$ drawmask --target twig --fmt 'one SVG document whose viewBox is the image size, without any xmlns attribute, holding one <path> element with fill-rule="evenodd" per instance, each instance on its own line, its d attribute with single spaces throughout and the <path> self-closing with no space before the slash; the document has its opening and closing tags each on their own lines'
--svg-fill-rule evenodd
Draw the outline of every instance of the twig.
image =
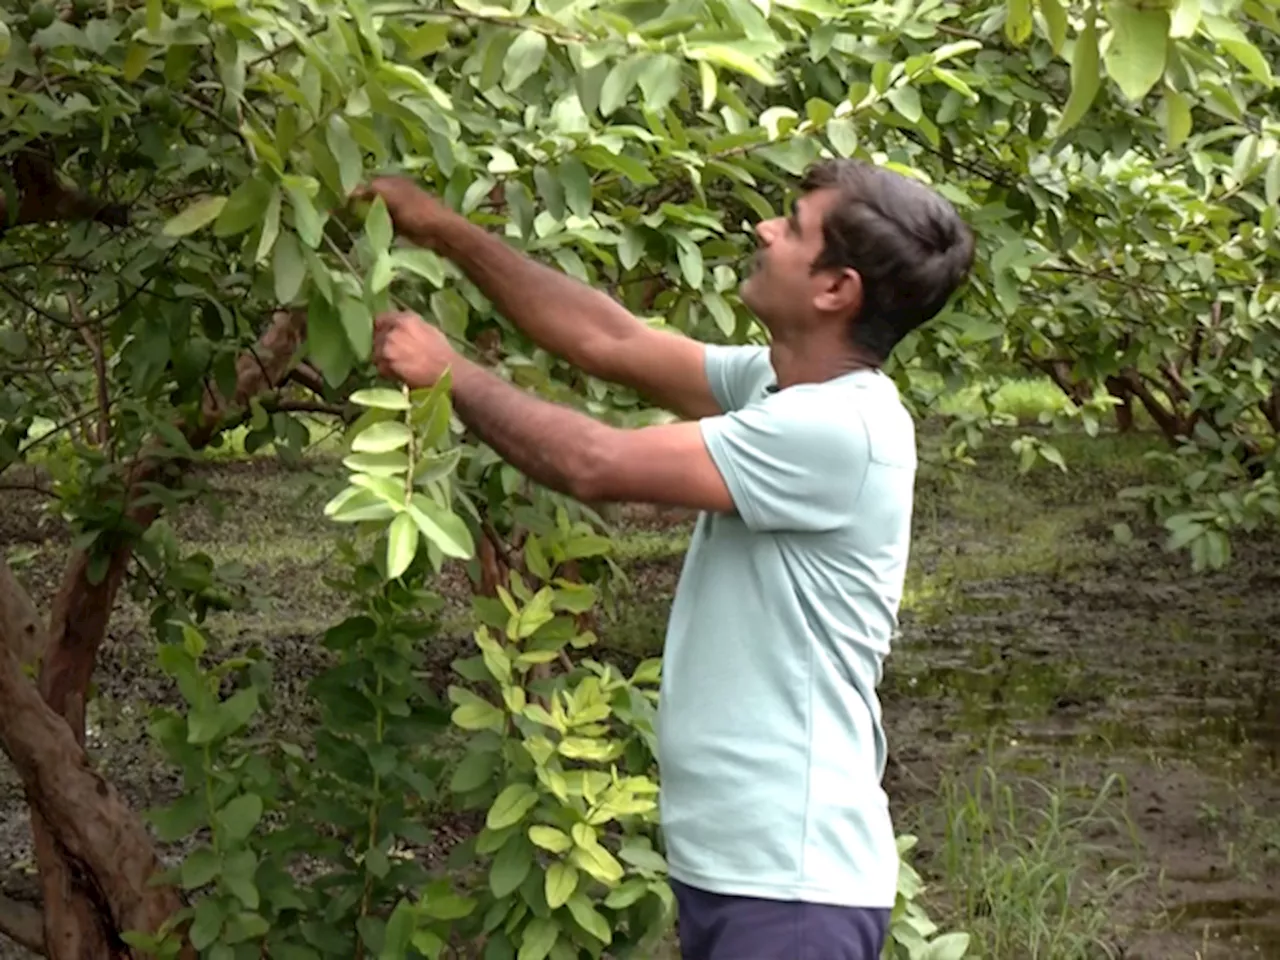
<svg viewBox="0 0 1280 960">
<path fill-rule="evenodd" d="M 67 296 L 70 312 L 93 356 L 97 388 L 97 398 L 100 415 L 98 427 L 98 443 L 109 461 L 112 459 L 110 448 L 110 400 L 105 359 L 105 353 L 100 336 L 95 336 L 76 296 L 68 291 Z"/>
</svg>

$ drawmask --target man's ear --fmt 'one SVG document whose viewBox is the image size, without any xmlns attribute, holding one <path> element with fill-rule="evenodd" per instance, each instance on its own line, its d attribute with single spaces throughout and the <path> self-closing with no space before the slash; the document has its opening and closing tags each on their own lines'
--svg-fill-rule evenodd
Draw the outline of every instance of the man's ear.
<svg viewBox="0 0 1280 960">
<path fill-rule="evenodd" d="M 824 275 L 825 283 L 815 299 L 815 306 L 821 312 L 831 314 L 854 315 L 861 310 L 863 299 L 863 288 L 860 274 L 852 268 L 845 267 L 827 271 Z"/>
</svg>

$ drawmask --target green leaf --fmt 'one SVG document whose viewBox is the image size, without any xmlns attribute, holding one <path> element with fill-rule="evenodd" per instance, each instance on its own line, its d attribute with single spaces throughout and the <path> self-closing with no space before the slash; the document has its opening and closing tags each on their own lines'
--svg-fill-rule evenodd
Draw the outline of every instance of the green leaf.
<svg viewBox="0 0 1280 960">
<path fill-rule="evenodd" d="M 830 120 L 826 127 L 826 134 L 837 154 L 843 157 L 849 157 L 853 155 L 858 145 L 858 137 L 856 127 L 853 121 L 847 117 L 840 117 Z"/>
<path fill-rule="evenodd" d="M 384 198 L 379 194 L 372 202 L 366 215 L 364 229 L 372 249 L 379 252 L 386 251 L 390 246 L 394 238 L 394 228 Z"/>
<path fill-rule="evenodd" d="M 335 116 L 330 119 L 326 132 L 326 142 L 338 164 L 342 189 L 349 194 L 359 185 L 363 177 L 363 158 L 360 148 L 352 137 L 348 124 L 341 117 Z"/>
<path fill-rule="evenodd" d="M 396 516 L 388 530 L 387 554 L 386 558 L 388 579 L 396 579 L 407 569 L 416 554 L 420 538 L 420 531 L 407 511 Z"/>
<path fill-rule="evenodd" d="M 573 917 L 586 931 L 604 943 L 609 944 L 612 940 L 612 934 L 608 922 L 591 904 L 584 894 L 576 894 L 569 899 L 568 906 Z"/>
<path fill-rule="evenodd" d="M 509 91 L 517 89 L 539 69 L 547 51 L 547 39 L 543 33 L 532 30 L 524 30 L 513 41 L 507 51 L 504 66 L 503 88 Z"/>
<path fill-rule="evenodd" d="M 257 910 L 260 904 L 261 896 L 255 881 L 258 864 L 257 855 L 251 850 L 242 850 L 229 854 L 224 860 L 221 877 L 221 884 L 249 910 Z"/>
<path fill-rule="evenodd" d="M 216 816 L 222 834 L 221 838 L 224 843 L 239 844 L 250 835 L 262 816 L 263 804 L 262 798 L 255 794 L 244 794 L 233 799 Z"/>
<path fill-rule="evenodd" d="M 590 216 L 594 204 L 590 175 L 584 164 L 575 157 L 569 157 L 559 165 L 560 179 L 564 189 L 565 200 L 570 210 L 576 215 L 584 218 Z"/>
<path fill-rule="evenodd" d="M 768 86 L 778 84 L 778 78 L 773 69 L 756 54 L 737 44 L 711 44 L 689 43 L 687 56 L 695 60 L 706 60 L 713 64 L 742 73 Z"/>
<path fill-rule="evenodd" d="M 449 687 L 449 699 L 457 705 L 452 715 L 452 723 L 465 730 L 480 730 L 485 729 L 502 730 L 506 717 L 502 710 L 468 690 L 460 687 Z"/>
<path fill-rule="evenodd" d="M 469 559 L 475 554 L 475 543 L 470 531 L 463 520 L 451 511 L 441 507 L 423 494 L 415 494 L 410 501 L 408 512 L 426 537 L 448 556 L 460 559 Z"/>
<path fill-rule="evenodd" d="M 215 898 L 204 898 L 196 905 L 194 917 L 189 933 L 191 944 L 198 950 L 203 950 L 213 944 L 222 930 L 225 917 L 221 903 Z"/>
<path fill-rule="evenodd" d="M 1163 74 L 1166 62 L 1167 40 L 1170 21 L 1166 10 L 1133 6 L 1123 0 L 1118 0 L 1109 6 L 1109 19 L 1115 34 L 1105 54 L 1106 71 L 1130 101 L 1137 102 L 1147 94 Z"/>
<path fill-rule="evenodd" d="M 601 88 L 599 109 L 602 116 L 610 116 L 625 103 L 629 94 L 639 80 L 639 68 L 642 61 L 639 57 L 630 57 L 616 63 L 610 70 L 604 80 Z"/>
<path fill-rule="evenodd" d="M 216 236 L 223 237 L 231 236 L 247 230 L 256 223 L 263 214 L 272 192 L 270 185 L 258 177 L 254 177 L 241 184 L 227 199 L 214 223 L 214 232 Z"/>
<path fill-rule="evenodd" d="M 350 371 L 352 358 L 337 311 L 323 298 L 312 296 L 308 311 L 308 347 L 311 358 L 331 386 L 337 386 L 343 382 Z"/>
<path fill-rule="evenodd" d="M 274 290 L 277 301 L 282 305 L 289 305 L 298 294 L 306 275 L 306 267 L 298 241 L 292 232 L 286 232 L 280 236 L 276 243 L 273 261 Z"/>
<path fill-rule="evenodd" d="M 572 840 L 562 831 L 550 826 L 539 824 L 531 826 L 528 832 L 529 838 L 536 846 L 554 853 L 564 853 L 569 851 L 573 845 Z"/>
<path fill-rule="evenodd" d="M 320 214 L 309 196 L 297 187 L 290 186 L 285 188 L 290 198 L 290 204 L 294 212 L 294 226 L 302 242 L 311 249 L 317 249 L 323 237 L 323 229 L 326 218 Z"/>
<path fill-rule="evenodd" d="M 1096 20 L 1093 13 L 1094 8 L 1090 4 L 1085 15 L 1085 24 L 1075 42 L 1071 67 L 1071 91 L 1057 126 L 1057 134 L 1061 135 L 1076 126 L 1088 111 L 1094 100 L 1100 87 L 1100 67 Z"/>
<path fill-rule="evenodd" d="M 254 262 L 259 264 L 263 262 L 274 246 L 279 235 L 280 227 L 282 200 L 282 195 L 278 186 L 274 186 L 271 191 L 263 221 L 263 226 Z"/>
<path fill-rule="evenodd" d="M 672 55 L 664 53 L 649 57 L 644 60 L 639 73 L 638 82 L 644 96 L 646 108 L 658 112 L 664 110 L 680 90 L 682 79 L 682 68 L 680 62 Z"/>
<path fill-rule="evenodd" d="M 893 89 L 887 94 L 887 98 L 897 111 L 911 123 L 916 123 L 923 117 L 923 112 L 919 92 L 914 86 L 901 86 Z"/>
<path fill-rule="evenodd" d="M 1177 91 L 1166 89 L 1163 96 L 1165 140 L 1168 150 L 1177 150 L 1190 134 L 1192 126 L 1192 115 L 1190 105 L 1186 97 Z"/>
<path fill-rule="evenodd" d="M 490 829 L 499 830 L 520 822 L 538 802 L 538 795 L 535 789 L 524 783 L 510 784 L 499 794 L 490 808 L 486 818 L 486 824 Z"/>
<path fill-rule="evenodd" d="M 1170 37 L 1177 39 L 1184 39 L 1194 36 L 1199 26 L 1201 18 L 1201 0 L 1176 0 L 1170 27 Z"/>
<path fill-rule="evenodd" d="M 519 888 L 534 865 L 533 848 L 521 835 L 516 835 L 507 840 L 495 856 L 489 875 L 489 887 L 494 896 L 500 898 L 507 896 Z"/>
<path fill-rule="evenodd" d="M 354 452 L 377 453 L 384 453 L 399 449 L 407 445 L 412 440 L 412 433 L 402 421 L 393 420 L 374 423 L 357 434 L 351 443 L 351 448 Z"/>
<path fill-rule="evenodd" d="M 373 316 L 368 306 L 363 300 L 352 297 L 343 297 L 340 308 L 340 317 L 345 336 L 356 358 L 363 362 L 369 359 L 372 351 L 373 331 Z"/>
<path fill-rule="evenodd" d="M 574 893 L 578 884 L 579 874 L 577 868 L 572 865 L 561 862 L 555 862 L 548 869 L 545 875 L 545 896 L 549 907 L 554 910 L 567 903 Z"/>
<path fill-rule="evenodd" d="M 1062 0 L 1039 0 L 1040 6 L 1045 22 L 1049 41 L 1054 54 L 1060 55 L 1065 44 L 1068 23 L 1066 13 L 1062 4 Z"/>
<path fill-rule="evenodd" d="M 1005 34 L 1009 41 L 1016 46 L 1021 46 L 1029 39 L 1033 26 L 1031 0 L 1006 0 L 1006 11 Z"/>
<path fill-rule="evenodd" d="M 545 960 L 555 945 L 559 937 L 559 925 L 551 919 L 535 918 L 525 927 L 517 960 Z"/>
<path fill-rule="evenodd" d="M 193 852 L 183 861 L 180 871 L 181 882 L 184 889 L 189 890 L 204 886 L 214 880 L 218 873 L 221 865 L 217 855 L 211 848 L 203 847 Z"/>
<path fill-rule="evenodd" d="M 1204 26 L 1220 47 L 1232 56 L 1252 74 L 1255 79 L 1269 86 L 1272 81 L 1272 70 L 1266 58 L 1246 37 L 1237 24 L 1228 18 L 1218 15 L 1205 14 L 1202 18 Z"/>
<path fill-rule="evenodd" d="M 920 955 L 920 960 L 961 960 L 967 953 L 970 941 L 970 934 L 961 932 L 953 932 L 942 935 L 930 943 Z"/>
<path fill-rule="evenodd" d="M 498 757 L 493 752 L 471 752 L 459 764 L 450 780 L 450 791 L 458 793 L 468 793 L 478 789 L 491 781 L 494 776 Z"/>
<path fill-rule="evenodd" d="M 1280 149 L 1272 155 L 1267 166 L 1265 180 L 1265 197 L 1267 205 L 1273 207 L 1280 203 Z"/>
<path fill-rule="evenodd" d="M 349 398 L 351 402 L 361 406 L 370 407 L 387 410 L 400 411 L 410 409 L 411 404 L 402 391 L 385 388 L 370 388 L 356 391 Z"/>
<path fill-rule="evenodd" d="M 163 234 L 172 237 L 179 237 L 188 235 L 202 228 L 215 220 L 219 215 L 227 202 L 227 197 L 215 196 L 202 199 L 189 206 L 181 213 L 170 219 L 163 228 Z"/>
</svg>

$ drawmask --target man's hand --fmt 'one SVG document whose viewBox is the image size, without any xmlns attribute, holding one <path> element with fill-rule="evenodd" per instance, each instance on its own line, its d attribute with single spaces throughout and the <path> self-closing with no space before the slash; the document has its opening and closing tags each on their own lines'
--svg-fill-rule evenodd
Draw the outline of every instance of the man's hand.
<svg viewBox="0 0 1280 960">
<path fill-rule="evenodd" d="M 358 187 L 351 195 L 351 199 L 371 202 L 380 196 L 386 205 L 397 234 L 418 245 L 434 249 L 441 224 L 454 214 L 443 204 L 407 176 L 386 176 L 373 179 L 369 184 Z"/>
<path fill-rule="evenodd" d="M 446 368 L 456 363 L 458 356 L 441 331 L 427 323 L 414 312 L 397 311 L 379 315 L 375 320 L 373 346 L 373 357 L 379 373 L 385 377 L 403 382 L 413 389 L 433 386 L 443 374 Z"/>
</svg>

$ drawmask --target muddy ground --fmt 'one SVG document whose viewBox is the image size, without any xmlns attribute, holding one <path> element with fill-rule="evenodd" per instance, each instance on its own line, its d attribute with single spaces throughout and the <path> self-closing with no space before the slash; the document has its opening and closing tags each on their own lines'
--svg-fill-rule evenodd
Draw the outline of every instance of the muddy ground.
<svg viewBox="0 0 1280 960">
<path fill-rule="evenodd" d="M 1183 556 L 1170 556 L 1117 492 L 1148 477 L 1142 438 L 1083 439 L 1065 446 L 1073 470 L 1021 477 L 997 440 L 975 468 L 957 473 L 925 465 L 919 483 L 915 546 L 900 638 L 887 667 L 882 690 L 892 755 L 886 781 L 900 828 L 921 837 L 911 859 L 929 884 L 924 899 L 936 920 L 974 933 L 974 956 L 1004 960 L 1218 960 L 1280 956 L 1280 697 L 1280 546 L 1272 537 L 1237 543 L 1235 563 L 1223 573 L 1193 576 Z M 204 477 L 228 509 L 219 523 L 202 500 L 174 523 L 183 542 L 239 564 L 264 595 L 256 611 L 223 619 L 220 633 L 269 647 L 287 700 L 302 705 L 304 684 L 319 668 L 317 636 L 344 615 L 343 602 L 320 582 L 332 544 L 320 508 L 337 483 L 334 464 L 289 469 L 263 460 L 211 465 Z M 125 600 L 102 653 L 90 743 L 96 761 L 139 807 L 171 798 L 177 781 L 147 741 L 144 711 L 169 691 L 152 662 L 142 607 Z M 657 652 L 689 525 L 686 517 L 630 510 L 619 543 L 632 586 L 619 619 L 599 631 L 613 658 L 626 662 Z M 0 545 L 43 602 L 53 590 L 66 543 L 58 519 L 43 515 L 40 497 L 10 493 L 0 517 Z M 11 772 L 0 766 L 0 890 L 23 896 L 32 890 L 30 840 L 22 798 Z M 444 686 L 449 662 L 467 642 L 464 630 L 432 654 Z M 310 723 L 305 709 L 278 710 L 273 719 L 299 729 Z M 1132 523 L 1136 540 L 1122 547 L 1110 533 L 1120 519 Z M 0 942 L 0 960 L 29 956 Z"/>
</svg>

